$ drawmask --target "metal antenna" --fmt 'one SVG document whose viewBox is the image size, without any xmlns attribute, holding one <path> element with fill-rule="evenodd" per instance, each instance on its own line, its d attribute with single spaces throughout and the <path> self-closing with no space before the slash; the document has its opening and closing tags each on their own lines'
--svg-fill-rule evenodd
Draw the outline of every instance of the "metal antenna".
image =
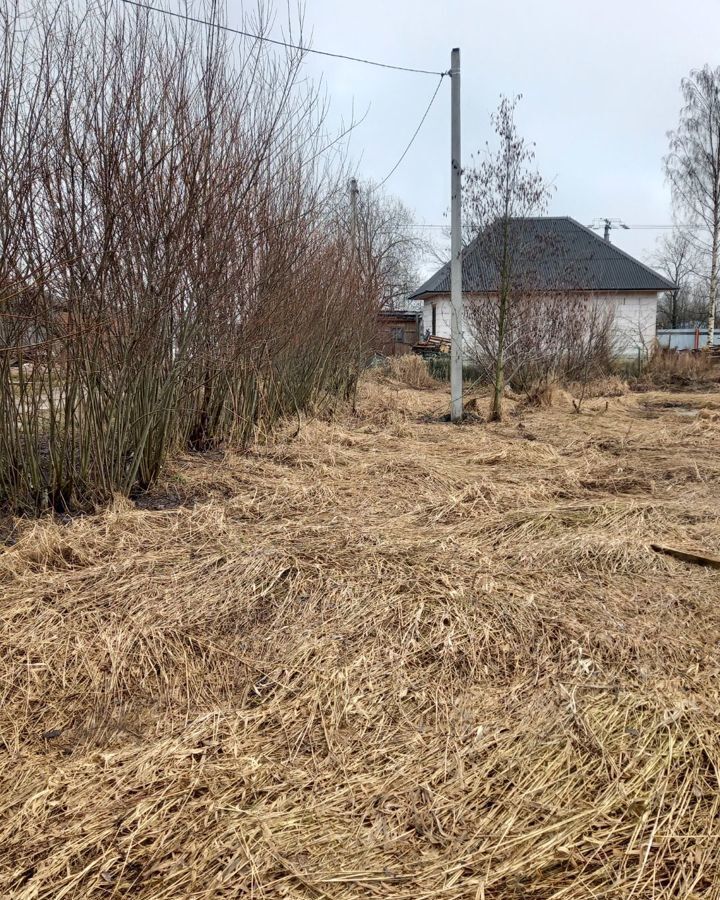
<svg viewBox="0 0 720 900">
<path fill-rule="evenodd" d="M 615 218 L 596 218 L 588 227 L 594 230 L 599 230 L 601 227 L 604 228 L 604 239 L 609 242 L 611 230 L 615 228 L 621 228 L 629 231 L 629 227 L 621 219 Z"/>
</svg>

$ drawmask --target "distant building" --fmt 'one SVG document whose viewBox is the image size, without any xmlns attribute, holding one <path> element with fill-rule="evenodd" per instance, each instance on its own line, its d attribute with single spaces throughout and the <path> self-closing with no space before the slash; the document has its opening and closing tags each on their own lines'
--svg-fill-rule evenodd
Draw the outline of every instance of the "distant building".
<svg viewBox="0 0 720 900">
<path fill-rule="evenodd" d="M 615 351 L 618 356 L 635 356 L 641 348 L 646 352 L 655 344 L 658 300 L 662 293 L 676 289 L 675 285 L 648 267 L 570 217 L 541 217 L 516 220 L 523 233 L 522 252 L 524 256 L 526 281 L 539 293 L 580 294 L 597 303 L 607 306 L 612 312 Z M 448 262 L 410 296 L 423 302 L 423 332 L 450 338 L 450 266 Z M 483 248 L 483 242 L 476 238 L 464 249 L 462 263 L 462 287 L 465 300 L 496 298 L 498 279 L 497 266 Z"/>
</svg>

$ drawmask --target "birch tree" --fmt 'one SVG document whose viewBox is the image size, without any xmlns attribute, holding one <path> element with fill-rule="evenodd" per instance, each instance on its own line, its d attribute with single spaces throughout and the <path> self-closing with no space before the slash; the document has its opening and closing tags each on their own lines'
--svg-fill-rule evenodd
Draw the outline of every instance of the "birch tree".
<svg viewBox="0 0 720 900">
<path fill-rule="evenodd" d="M 713 346 L 718 287 L 718 267 L 720 247 L 720 69 L 706 65 L 701 69 L 694 70 L 680 83 L 684 104 L 680 112 L 678 127 L 668 133 L 670 151 L 665 159 L 665 169 L 672 188 L 674 202 L 690 220 L 690 224 L 702 226 L 702 232 L 698 240 L 699 248 L 709 257 L 708 328 L 707 347 Z"/>
</svg>

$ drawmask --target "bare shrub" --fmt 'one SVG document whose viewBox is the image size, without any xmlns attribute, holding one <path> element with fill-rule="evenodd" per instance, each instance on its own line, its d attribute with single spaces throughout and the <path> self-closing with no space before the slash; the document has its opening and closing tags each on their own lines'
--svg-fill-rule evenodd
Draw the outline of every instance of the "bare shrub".
<svg viewBox="0 0 720 900">
<path fill-rule="evenodd" d="M 506 381 L 515 390 L 531 398 L 552 385 L 572 382 L 582 385 L 609 372 L 613 353 L 612 310 L 578 293 L 569 290 L 522 292 L 508 298 L 505 315 L 505 337 L 504 366 Z M 495 370 L 499 337 L 498 304 L 495 297 L 473 298 L 467 305 L 469 326 L 475 363 L 491 381 Z"/>
</svg>

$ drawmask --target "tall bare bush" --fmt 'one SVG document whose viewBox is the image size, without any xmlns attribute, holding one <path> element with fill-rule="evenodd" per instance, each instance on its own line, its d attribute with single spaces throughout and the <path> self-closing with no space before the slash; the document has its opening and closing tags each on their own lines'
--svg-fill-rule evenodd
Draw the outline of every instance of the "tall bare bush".
<svg viewBox="0 0 720 900">
<path fill-rule="evenodd" d="M 505 313 L 503 352 L 503 379 L 516 390 L 531 395 L 559 382 L 573 382 L 582 384 L 609 371 L 614 353 L 613 310 L 607 305 L 577 291 L 559 289 L 554 290 L 529 288 L 512 294 Z M 467 317 L 473 360 L 489 381 L 493 381 L 497 362 L 499 339 L 498 301 L 496 297 L 477 297 L 467 300 Z"/>
<path fill-rule="evenodd" d="M 43 0 L 29 12 L 11 3 L 0 12 L 3 49 L 0 86 L 0 499 L 19 510 L 70 509 L 151 484 L 169 452 L 180 447 L 203 449 L 229 439 L 247 443 L 256 430 L 343 390 L 355 377 L 374 331 L 377 298 L 363 289 L 340 219 L 344 173 L 324 152 L 324 111 L 319 92 L 299 77 L 302 55 L 293 51 L 278 57 L 259 41 L 232 45 L 222 31 L 102 3 L 83 13 L 72 2 Z M 261 7 L 250 27 L 260 34 L 267 25 L 268 12 Z M 218 15 L 212 3 L 205 15 Z"/>
</svg>

